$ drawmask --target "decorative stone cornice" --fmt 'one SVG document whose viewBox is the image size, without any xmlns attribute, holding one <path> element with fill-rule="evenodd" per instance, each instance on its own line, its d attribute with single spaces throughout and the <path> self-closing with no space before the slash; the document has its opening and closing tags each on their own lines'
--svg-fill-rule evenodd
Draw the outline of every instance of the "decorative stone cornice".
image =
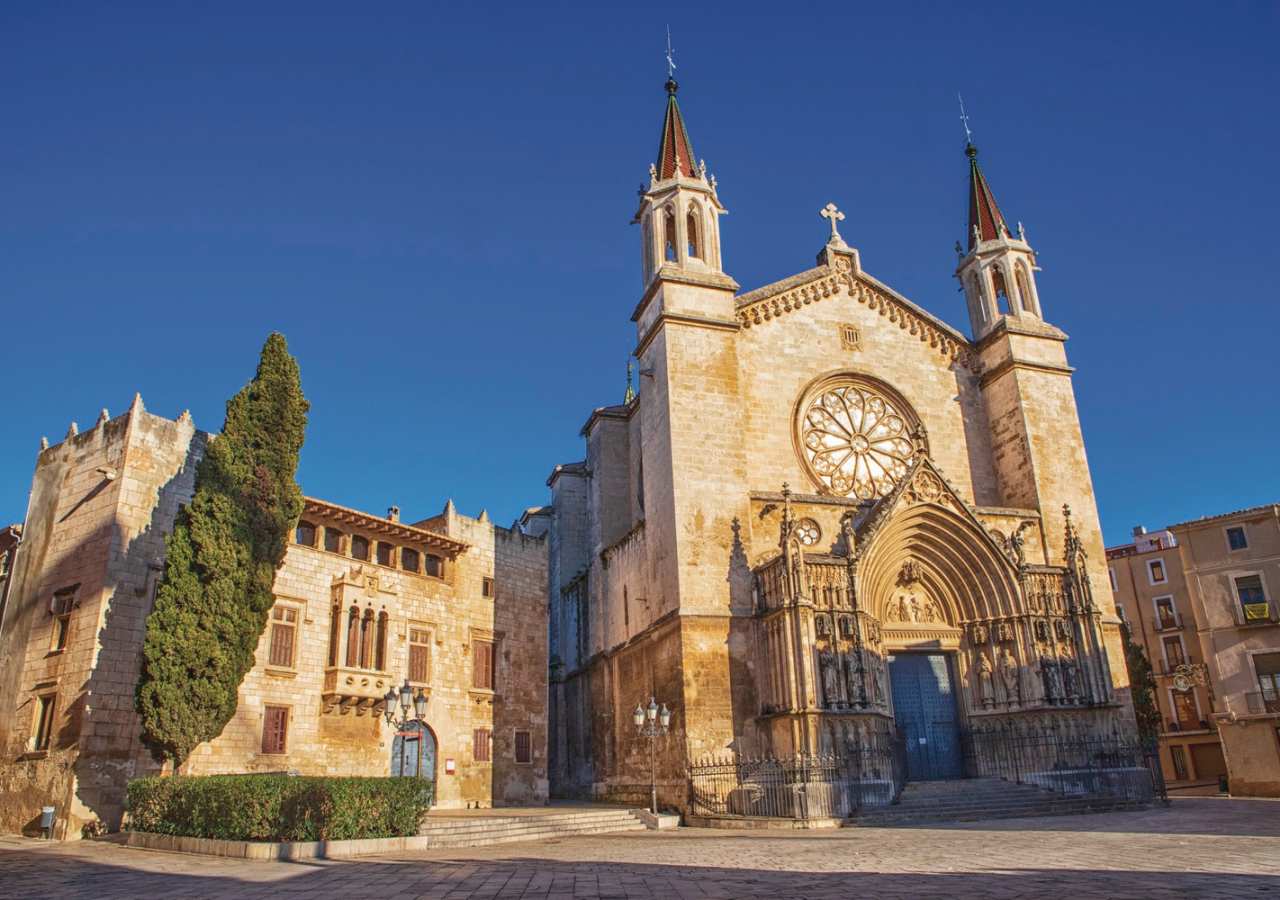
<svg viewBox="0 0 1280 900">
<path fill-rule="evenodd" d="M 737 319 L 744 329 L 765 324 L 788 313 L 839 294 L 842 286 L 852 297 L 934 348 L 944 357 L 976 373 L 981 368 L 971 345 L 962 334 L 914 304 L 862 273 L 855 273 L 849 258 L 833 254 L 833 262 L 744 295 L 738 300 Z"/>
</svg>

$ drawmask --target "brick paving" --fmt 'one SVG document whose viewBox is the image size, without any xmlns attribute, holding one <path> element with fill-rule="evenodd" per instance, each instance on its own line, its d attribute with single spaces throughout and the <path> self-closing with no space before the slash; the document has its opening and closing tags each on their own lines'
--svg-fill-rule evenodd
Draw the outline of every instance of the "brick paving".
<svg viewBox="0 0 1280 900">
<path fill-rule="evenodd" d="M 899 829 L 866 828 L 821 832 L 732 832 L 684 829 L 674 832 L 573 837 L 555 841 L 332 862 L 251 862 L 131 849 L 106 841 L 52 844 L 21 838 L 0 838 L 0 898 L 272 898 L 409 900 L 413 898 L 725 898 L 978 897 L 990 900 L 1025 897 L 1050 898 L 1280 897 L 1280 801 L 1181 797 L 1169 809 Z"/>
</svg>

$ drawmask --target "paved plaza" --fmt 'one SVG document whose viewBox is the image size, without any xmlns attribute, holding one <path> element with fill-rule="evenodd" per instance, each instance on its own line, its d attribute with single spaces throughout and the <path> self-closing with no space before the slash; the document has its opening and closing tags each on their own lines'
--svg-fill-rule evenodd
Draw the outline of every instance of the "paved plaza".
<svg viewBox="0 0 1280 900">
<path fill-rule="evenodd" d="M 1280 897 L 1280 801 L 1183 798 L 1162 810 L 898 829 L 845 829 L 822 832 L 733 832 L 702 830 L 567 838 L 555 841 L 332 862 L 249 862 L 127 848 L 111 842 L 47 843 L 21 838 L 0 838 L 0 898 L 269 898 L 409 900 L 413 898 L 869 898 L 908 897 L 1053 898 Z"/>
</svg>

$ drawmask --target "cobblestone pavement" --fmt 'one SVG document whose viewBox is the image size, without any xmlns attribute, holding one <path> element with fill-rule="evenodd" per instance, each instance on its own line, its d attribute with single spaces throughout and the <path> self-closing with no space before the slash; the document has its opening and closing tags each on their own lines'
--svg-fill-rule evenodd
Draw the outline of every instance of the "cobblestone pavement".
<svg viewBox="0 0 1280 900">
<path fill-rule="evenodd" d="M 684 829 L 675 832 L 573 837 L 555 841 L 332 862 L 252 862 L 132 849 L 105 841 L 53 844 L 18 838 L 0 838 L 0 898 L 270 898 L 276 900 L 455 898 L 875 898 L 905 897 L 1056 898 L 1280 897 L 1280 801 L 1184 798 L 1165 809 L 1086 816 L 1029 819 L 939 827 L 793 832 L 733 832 Z"/>
</svg>

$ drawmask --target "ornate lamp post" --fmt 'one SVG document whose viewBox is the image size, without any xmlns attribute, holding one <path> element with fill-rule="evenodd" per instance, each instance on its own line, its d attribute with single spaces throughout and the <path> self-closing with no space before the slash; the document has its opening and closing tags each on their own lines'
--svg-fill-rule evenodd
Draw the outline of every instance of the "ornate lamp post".
<svg viewBox="0 0 1280 900">
<path fill-rule="evenodd" d="M 665 736 L 669 729 L 671 714 L 664 702 L 660 708 L 652 695 L 648 707 L 643 707 L 638 704 L 633 713 L 633 720 L 640 737 L 648 738 L 650 745 L 651 767 L 651 813 L 657 816 L 656 787 L 656 741 L 659 736 Z"/>
<path fill-rule="evenodd" d="M 384 716 L 387 723 L 401 732 L 405 732 L 415 722 L 425 719 L 429 699 L 421 687 L 415 695 L 407 678 L 398 691 L 393 688 L 384 696 Z M 404 765 L 405 741 L 402 734 L 401 747 L 400 773 L 404 774 Z M 397 720 L 395 708 L 398 702 L 401 714 Z M 421 776 L 421 760 L 419 760 L 418 775 Z M 421 749 L 421 737 L 418 741 L 420 755 Z M 412 709 L 413 718 L 409 717 Z"/>
</svg>

